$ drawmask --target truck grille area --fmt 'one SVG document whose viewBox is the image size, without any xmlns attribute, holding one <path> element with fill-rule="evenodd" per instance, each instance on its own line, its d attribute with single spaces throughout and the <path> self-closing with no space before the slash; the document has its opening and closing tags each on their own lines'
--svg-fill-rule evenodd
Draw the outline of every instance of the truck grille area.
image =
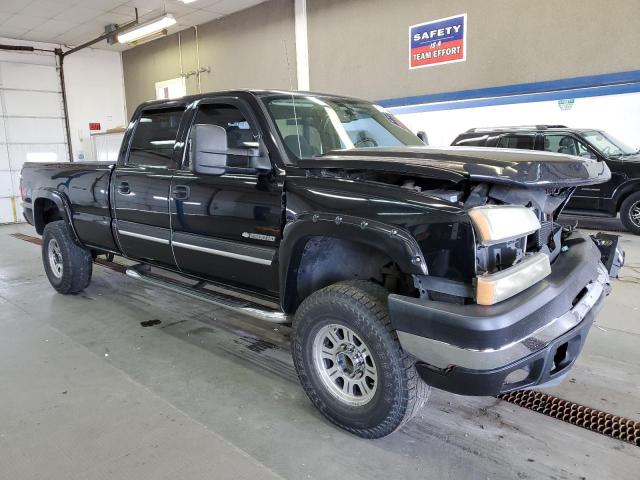
<svg viewBox="0 0 640 480">
<path fill-rule="evenodd" d="M 534 243 L 534 247 L 537 249 L 543 248 L 542 247 L 549 244 L 551 239 L 554 232 L 554 225 L 553 221 L 541 221 L 541 228 L 531 236 Z"/>
</svg>

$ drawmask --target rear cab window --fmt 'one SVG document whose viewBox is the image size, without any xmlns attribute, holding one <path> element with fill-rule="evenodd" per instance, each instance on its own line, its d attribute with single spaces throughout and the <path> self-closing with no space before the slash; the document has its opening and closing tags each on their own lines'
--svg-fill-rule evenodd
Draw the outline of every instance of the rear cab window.
<svg viewBox="0 0 640 480">
<path fill-rule="evenodd" d="M 176 167 L 173 152 L 179 126 L 185 109 L 181 107 L 177 108 L 142 111 L 132 138 L 126 165 L 130 167 L 161 167 L 172 169 Z"/>
</svg>

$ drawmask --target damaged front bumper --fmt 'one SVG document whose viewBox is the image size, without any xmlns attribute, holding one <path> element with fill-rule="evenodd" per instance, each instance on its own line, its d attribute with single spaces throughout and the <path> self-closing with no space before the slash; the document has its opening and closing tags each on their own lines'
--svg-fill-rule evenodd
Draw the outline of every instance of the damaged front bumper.
<svg viewBox="0 0 640 480">
<path fill-rule="evenodd" d="M 494 395 L 504 392 L 558 381 L 566 374 L 580 352 L 592 323 L 609 291 L 609 274 L 600 261 L 600 252 L 590 238 L 575 232 L 564 244 L 569 248 L 556 259 L 548 276 L 533 286 L 507 300 L 491 306 L 477 305 L 461 305 L 396 295 L 389 295 L 389 306 L 392 324 L 396 330 L 403 349 L 418 359 L 417 368 L 424 380 L 435 387 L 455 393 L 469 395 Z"/>
</svg>

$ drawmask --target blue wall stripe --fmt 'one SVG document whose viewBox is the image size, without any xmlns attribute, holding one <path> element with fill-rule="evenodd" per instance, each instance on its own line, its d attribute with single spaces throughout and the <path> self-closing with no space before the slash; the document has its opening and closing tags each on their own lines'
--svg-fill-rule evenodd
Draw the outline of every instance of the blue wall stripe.
<svg viewBox="0 0 640 480">
<path fill-rule="evenodd" d="M 375 103 L 385 107 L 390 108 L 421 104 L 439 103 L 466 100 L 476 100 L 494 97 L 514 96 L 540 93 L 576 90 L 607 86 L 640 83 L 640 70 L 597 75 L 577 77 L 566 79 L 485 88 L 425 95 L 380 100 Z M 567 92 L 560 98 L 575 97 L 575 95 Z M 584 96 L 592 96 L 592 94 Z"/>
<path fill-rule="evenodd" d="M 640 92 L 640 83 L 632 83 L 634 84 L 615 85 L 600 87 L 595 87 L 576 90 L 570 90 L 504 97 L 486 98 L 448 102 L 444 102 L 419 105 L 412 105 L 387 108 L 395 114 L 404 114 L 443 110 L 462 109 L 466 108 L 512 104 L 527 103 L 565 99 L 572 98 L 580 98 L 609 95 Z"/>
</svg>

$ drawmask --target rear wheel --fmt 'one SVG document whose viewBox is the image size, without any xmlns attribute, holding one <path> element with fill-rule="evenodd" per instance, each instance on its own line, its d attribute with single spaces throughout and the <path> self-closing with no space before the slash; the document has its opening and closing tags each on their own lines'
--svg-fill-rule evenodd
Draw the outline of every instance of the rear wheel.
<svg viewBox="0 0 640 480">
<path fill-rule="evenodd" d="M 377 438 L 389 435 L 411 419 L 427 400 L 429 388 L 416 373 L 413 359 L 402 351 L 396 335 L 390 324 L 386 302 L 387 291 L 371 282 L 349 281 L 331 285 L 312 294 L 299 307 L 293 326 L 293 356 L 298 375 L 307 395 L 322 414 L 339 427 L 364 438 Z"/>
<path fill-rule="evenodd" d="M 623 224 L 628 231 L 637 235 L 640 235 L 640 191 L 632 194 L 624 200 L 621 206 L 620 211 L 621 220 Z"/>
<path fill-rule="evenodd" d="M 91 252 L 76 243 L 68 226 L 64 220 L 48 223 L 44 228 L 42 240 L 42 255 L 44 267 L 48 278 L 51 284 L 59 293 L 68 294 L 77 293 L 85 289 L 90 283 L 92 272 L 92 259 Z"/>
</svg>

